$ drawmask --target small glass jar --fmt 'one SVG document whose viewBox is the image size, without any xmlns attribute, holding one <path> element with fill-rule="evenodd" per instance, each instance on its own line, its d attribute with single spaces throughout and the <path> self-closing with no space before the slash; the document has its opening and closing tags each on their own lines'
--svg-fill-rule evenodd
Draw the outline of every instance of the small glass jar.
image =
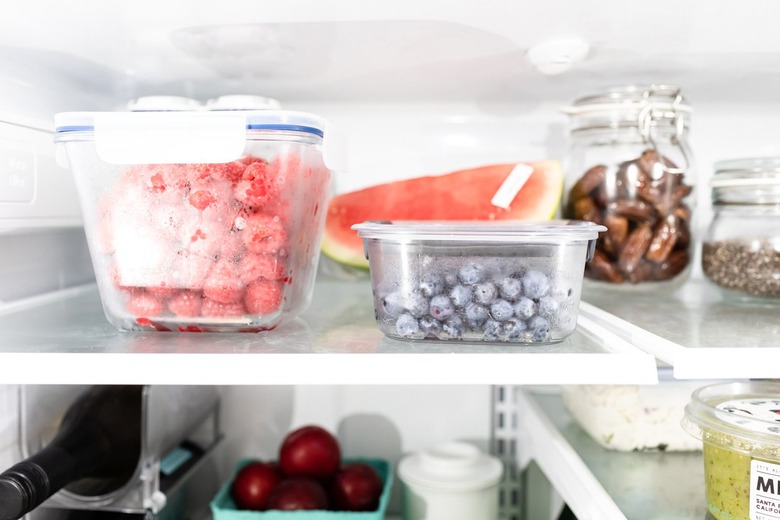
<svg viewBox="0 0 780 520">
<path fill-rule="evenodd" d="M 564 110 L 570 117 L 570 147 L 566 167 L 566 184 L 562 212 L 564 218 L 597 222 L 609 228 L 598 238 L 595 254 L 585 273 L 585 289 L 590 286 L 637 289 L 673 289 L 684 283 L 690 271 L 693 241 L 691 234 L 694 184 L 693 162 L 687 139 L 691 109 L 678 87 L 664 85 L 616 87 L 598 94 L 580 98 Z"/>
<path fill-rule="evenodd" d="M 780 302 L 780 158 L 753 158 L 723 161 L 715 164 L 715 170 L 711 183 L 713 218 L 702 241 L 702 267 L 705 277 L 720 288 L 726 296 L 744 300 L 759 300 Z"/>
</svg>

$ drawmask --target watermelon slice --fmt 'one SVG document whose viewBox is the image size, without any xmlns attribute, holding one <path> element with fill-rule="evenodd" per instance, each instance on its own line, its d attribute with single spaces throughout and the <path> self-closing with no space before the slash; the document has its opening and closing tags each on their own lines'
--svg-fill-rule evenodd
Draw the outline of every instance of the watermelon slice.
<svg viewBox="0 0 780 520">
<path fill-rule="evenodd" d="M 548 220 L 554 218 L 561 200 L 563 185 L 563 174 L 559 161 L 549 161 L 498 164 L 382 184 L 336 196 L 330 201 L 324 232 L 322 251 L 329 257 L 340 263 L 367 269 L 369 264 L 364 255 L 363 243 L 351 226 L 369 220 Z"/>
</svg>

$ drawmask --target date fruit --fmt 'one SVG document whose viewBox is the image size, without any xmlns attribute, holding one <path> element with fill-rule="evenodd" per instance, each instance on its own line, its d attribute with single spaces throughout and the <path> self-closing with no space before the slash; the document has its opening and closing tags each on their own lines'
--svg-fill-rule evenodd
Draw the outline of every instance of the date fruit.
<svg viewBox="0 0 780 520">
<path fill-rule="evenodd" d="M 609 229 L 598 238 L 593 259 L 586 266 L 585 277 L 614 284 L 633 284 L 670 280 L 683 272 L 690 262 L 690 208 L 686 203 L 693 190 L 692 186 L 685 183 L 685 177 L 668 158 L 661 156 L 654 150 L 648 149 L 635 159 L 620 163 L 613 169 L 603 163 L 589 168 L 572 186 L 568 193 L 568 199 L 563 211 L 565 218 L 590 221 L 605 225 Z"/>
</svg>

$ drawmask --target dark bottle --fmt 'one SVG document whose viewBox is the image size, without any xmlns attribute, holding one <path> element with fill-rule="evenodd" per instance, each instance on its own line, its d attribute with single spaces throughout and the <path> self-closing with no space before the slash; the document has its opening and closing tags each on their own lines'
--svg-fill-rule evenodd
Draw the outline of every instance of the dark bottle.
<svg viewBox="0 0 780 520">
<path fill-rule="evenodd" d="M 62 419 L 59 430 L 53 440 L 42 450 L 0 474 L 0 520 L 17 520 L 34 509 L 50 496 L 63 488 L 84 496 L 100 496 L 119 489 L 128 482 L 135 472 L 141 453 L 142 406 L 143 386 L 94 386 L 80 396 L 68 409 Z"/>
</svg>

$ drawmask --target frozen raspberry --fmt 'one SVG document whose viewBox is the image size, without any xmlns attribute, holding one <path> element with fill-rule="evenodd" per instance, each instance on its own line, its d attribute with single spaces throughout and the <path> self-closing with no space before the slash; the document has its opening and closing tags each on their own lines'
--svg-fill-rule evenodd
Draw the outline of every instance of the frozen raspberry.
<svg viewBox="0 0 780 520">
<path fill-rule="evenodd" d="M 200 292 L 194 291 L 182 290 L 168 299 L 167 304 L 169 310 L 178 316 L 199 316 L 201 313 L 203 298 Z"/>
<path fill-rule="evenodd" d="M 265 213 L 256 212 L 247 216 L 246 221 L 246 228 L 242 231 L 244 242 L 248 251 L 255 253 L 275 253 L 284 247 L 286 240 L 286 233 L 281 219 L 277 216 L 273 216 Z"/>
<path fill-rule="evenodd" d="M 201 311 L 201 315 L 205 317 L 222 318 L 242 316 L 245 312 L 244 306 L 241 302 L 223 303 L 212 300 L 208 298 L 204 298 L 202 304 Z"/>
<path fill-rule="evenodd" d="M 207 207 L 216 202 L 214 195 L 208 190 L 197 190 L 190 193 L 188 200 L 191 205 L 199 210 L 203 210 Z"/>
<path fill-rule="evenodd" d="M 282 285 L 278 282 L 259 279 L 247 286 L 244 302 L 249 313 L 260 315 L 266 315 L 275 311 L 280 308 L 282 297 Z"/>
<path fill-rule="evenodd" d="M 234 197 L 246 205 L 259 208 L 275 204 L 278 200 L 279 191 L 272 173 L 269 170 L 267 162 L 258 160 L 252 163 L 245 168 L 234 190 Z"/>
<path fill-rule="evenodd" d="M 159 316 L 164 310 L 164 305 L 161 299 L 142 289 L 134 289 L 130 291 L 129 298 L 126 308 L 131 314 L 138 317 Z"/>
<path fill-rule="evenodd" d="M 285 269 L 284 264 L 279 258 L 274 255 L 266 254 L 247 254 L 240 262 L 239 268 L 242 280 L 247 284 L 261 278 L 267 280 L 280 281 L 284 279 L 285 275 Z"/>
<path fill-rule="evenodd" d="M 225 261 L 218 261 L 213 267 L 206 279 L 204 283 L 203 290 L 204 295 L 208 298 L 221 303 L 232 303 L 240 300 L 244 294 L 244 283 L 237 274 L 235 264 Z"/>
<path fill-rule="evenodd" d="M 210 179 L 220 181 L 225 181 L 234 182 L 239 179 L 246 166 L 246 165 L 239 161 L 235 161 L 228 163 L 214 163 L 192 164 L 185 165 L 187 170 L 187 175 L 190 180 L 195 182 Z"/>
</svg>

